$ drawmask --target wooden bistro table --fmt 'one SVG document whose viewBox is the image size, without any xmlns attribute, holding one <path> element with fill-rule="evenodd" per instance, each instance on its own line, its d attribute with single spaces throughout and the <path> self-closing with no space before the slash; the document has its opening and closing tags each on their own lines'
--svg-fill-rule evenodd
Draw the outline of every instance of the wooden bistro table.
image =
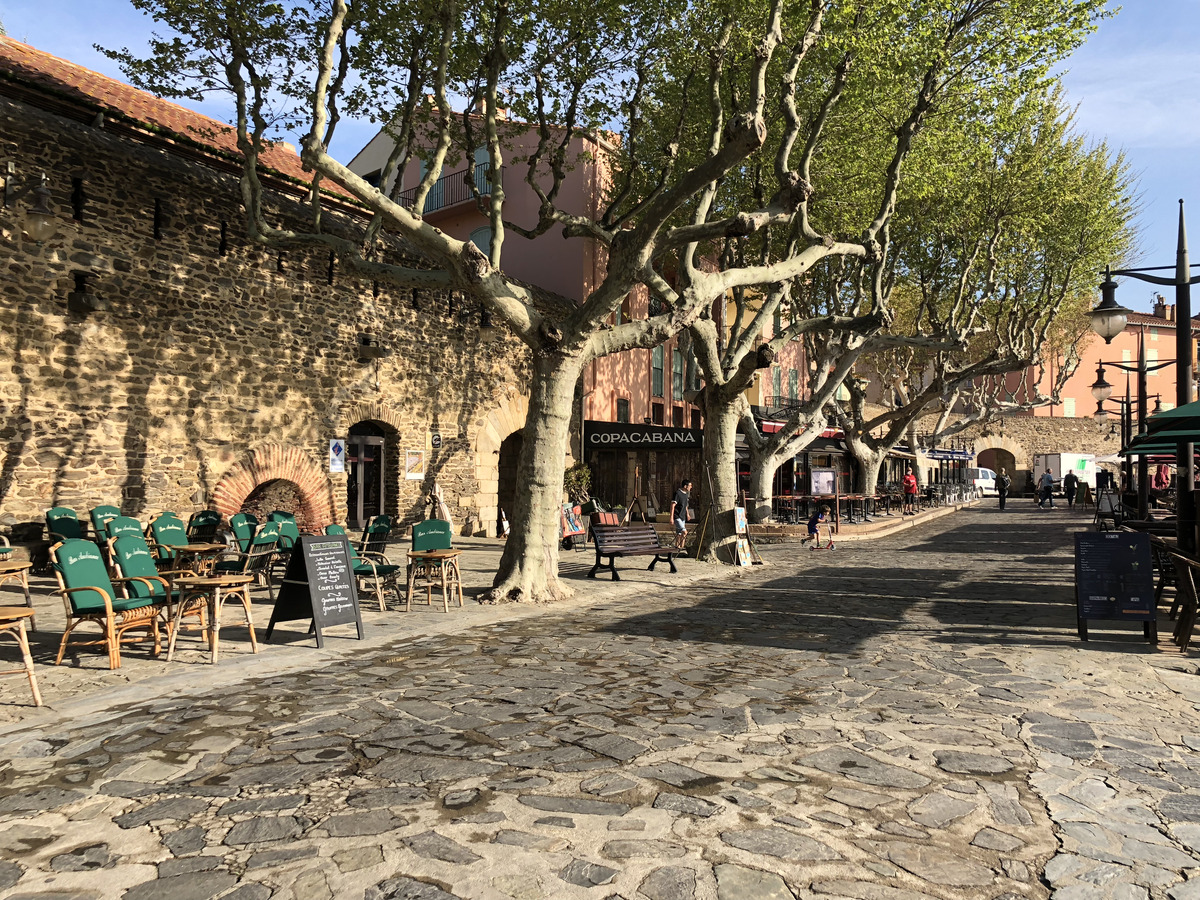
<svg viewBox="0 0 1200 900">
<path fill-rule="evenodd" d="M 20 674 L 24 673 L 28 678 L 36 707 L 43 705 L 34 670 L 25 628 L 25 619 L 33 619 L 33 610 L 27 607 L 0 607 L 0 635 L 8 635 L 15 639 L 22 653 L 23 667 L 19 669 L 0 671 L 0 675 Z"/>
<path fill-rule="evenodd" d="M 21 585 L 25 600 L 25 605 L 30 611 L 28 617 L 30 621 L 30 629 L 36 632 L 36 621 L 34 616 L 28 578 L 28 574 L 32 567 L 32 562 L 11 560 L 4 560 L 0 557 L 0 587 L 10 580 L 15 580 Z"/>
<path fill-rule="evenodd" d="M 408 551 L 408 561 L 406 603 L 406 612 L 411 611 L 411 604 L 417 577 L 424 576 L 427 593 L 427 604 L 432 605 L 433 573 L 435 569 L 440 571 L 444 612 L 449 612 L 448 590 L 456 590 L 459 608 L 463 606 L 463 594 L 458 559 L 461 551 L 456 549 L 437 549 L 439 550 Z"/>
<path fill-rule="evenodd" d="M 174 582 L 180 592 L 180 599 L 175 609 L 168 649 L 167 660 L 172 660 L 179 631 L 188 606 L 202 600 L 206 605 L 208 620 L 203 630 L 207 632 L 211 653 L 210 662 L 215 664 L 218 658 L 221 609 L 227 596 L 234 594 L 240 598 L 245 613 L 245 623 L 249 631 L 252 652 L 257 653 L 258 649 L 253 625 L 248 587 L 253 580 L 252 575 L 225 575 L 221 576 L 178 576 Z"/>
<path fill-rule="evenodd" d="M 199 574 L 206 575 L 210 573 L 215 560 L 220 553 L 229 549 L 228 545 L 223 543 L 198 542 L 179 545 L 165 545 L 176 554 L 176 559 L 172 560 L 173 568 L 180 569 L 191 569 Z"/>
</svg>

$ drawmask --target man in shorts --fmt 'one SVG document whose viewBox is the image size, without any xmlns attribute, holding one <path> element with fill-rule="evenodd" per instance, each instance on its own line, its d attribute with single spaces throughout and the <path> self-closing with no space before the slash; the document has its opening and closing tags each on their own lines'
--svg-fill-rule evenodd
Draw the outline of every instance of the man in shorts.
<svg viewBox="0 0 1200 900">
<path fill-rule="evenodd" d="M 677 490 L 672 501 L 670 513 L 675 529 L 675 547 L 680 550 L 684 549 L 687 534 L 686 525 L 690 500 L 690 492 L 692 484 L 689 480 L 684 479 Z"/>
</svg>

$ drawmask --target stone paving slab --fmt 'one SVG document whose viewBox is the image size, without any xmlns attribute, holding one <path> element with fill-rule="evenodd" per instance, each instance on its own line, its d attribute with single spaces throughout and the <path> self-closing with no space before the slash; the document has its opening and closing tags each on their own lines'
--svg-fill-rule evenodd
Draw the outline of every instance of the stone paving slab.
<svg viewBox="0 0 1200 900">
<path fill-rule="evenodd" d="M 965 900 L 1133 898 L 1189 900 L 1200 885 L 1200 807 L 1195 806 L 1200 714 L 1191 698 L 1167 685 L 1152 664 L 1171 652 L 1147 647 L 1128 623 L 1093 629 L 1088 645 L 1075 639 L 1068 515 L 1007 514 L 982 507 L 844 554 L 767 553 L 768 563 L 727 580 L 677 584 L 484 622 L 442 617 L 459 627 L 332 654 L 309 654 L 296 669 L 190 665 L 182 671 L 203 689 L 161 680 L 157 696 L 135 681 L 103 712 L 21 723 L 0 738 L 0 897 L 91 898 L 197 897 L 246 900 L 511 898 Z"/>
</svg>

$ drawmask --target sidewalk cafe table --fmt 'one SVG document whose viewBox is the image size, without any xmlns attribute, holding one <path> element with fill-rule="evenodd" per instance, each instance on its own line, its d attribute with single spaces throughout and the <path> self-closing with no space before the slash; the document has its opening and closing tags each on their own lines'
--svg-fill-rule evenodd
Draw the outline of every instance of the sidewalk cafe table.
<svg viewBox="0 0 1200 900">
<path fill-rule="evenodd" d="M 461 551 L 456 549 L 437 549 L 439 550 L 408 551 L 408 562 L 406 604 L 406 612 L 410 611 L 415 586 L 418 577 L 424 577 L 427 594 L 427 604 L 432 605 L 433 578 L 436 571 L 440 574 L 444 612 L 449 612 L 448 590 L 456 590 L 459 608 L 463 606 L 463 594 L 458 559 Z"/>
<path fill-rule="evenodd" d="M 188 606 L 202 601 L 205 605 L 208 615 L 207 623 L 202 630 L 207 632 L 211 653 L 210 662 L 215 664 L 218 660 L 221 609 L 228 596 L 235 593 L 240 599 L 245 613 L 245 623 L 248 629 L 253 653 L 258 653 L 256 638 L 253 625 L 248 587 L 253 580 L 253 575 L 225 575 L 221 576 L 186 576 L 175 578 L 175 584 L 180 590 L 180 598 L 175 608 L 168 649 L 167 660 L 172 660 L 179 631 Z"/>
<path fill-rule="evenodd" d="M 25 619 L 33 619 L 33 611 L 26 607 L 0 607 L 0 633 L 13 637 L 16 641 L 22 653 L 23 665 L 20 669 L 0 671 L 0 675 L 20 674 L 24 673 L 28 677 L 35 704 L 39 707 L 43 705 L 34 670 L 25 628 Z"/>
<path fill-rule="evenodd" d="M 25 606 L 31 610 L 29 614 L 30 630 L 36 631 L 36 621 L 34 616 L 28 578 L 28 574 L 32 567 L 32 562 L 22 561 L 8 561 L 0 560 L 0 587 L 10 580 L 15 580 L 21 585 L 25 600 Z"/>
<path fill-rule="evenodd" d="M 211 572 L 214 562 L 220 554 L 230 548 L 225 543 L 212 543 L 199 542 L 180 545 L 165 545 L 176 554 L 176 559 L 172 561 L 174 569 L 190 569 L 200 574 L 207 574 Z"/>
<path fill-rule="evenodd" d="M 787 524 L 802 524 L 803 520 L 800 511 L 800 504 L 803 498 L 799 496 L 787 494 L 773 497 L 774 504 L 779 510 L 777 517 L 781 519 Z"/>
</svg>

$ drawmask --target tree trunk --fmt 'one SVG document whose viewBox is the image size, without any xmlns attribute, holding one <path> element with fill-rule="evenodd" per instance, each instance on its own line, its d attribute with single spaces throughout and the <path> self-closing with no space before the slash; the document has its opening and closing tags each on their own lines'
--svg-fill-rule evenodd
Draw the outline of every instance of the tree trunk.
<svg viewBox="0 0 1200 900">
<path fill-rule="evenodd" d="M 749 516 L 751 522 L 760 523 L 766 520 L 772 513 L 772 500 L 774 485 L 774 476 L 785 459 L 777 454 L 769 453 L 756 454 L 751 450 L 750 469 L 750 490 L 755 500 L 755 505 Z"/>
<path fill-rule="evenodd" d="M 561 538 L 560 514 L 574 394 L 583 363 L 579 358 L 534 354 L 527 423 L 523 431 L 523 445 L 518 465 L 519 485 L 515 500 L 511 532 L 506 542 L 492 589 L 480 597 L 480 602 L 550 602 L 562 599 L 571 593 L 558 579 L 558 561 Z"/>
<path fill-rule="evenodd" d="M 736 444 L 739 415 L 736 402 L 720 402 L 720 398 L 714 397 L 709 400 L 704 428 L 704 459 L 711 482 L 707 520 L 697 551 L 697 558 L 730 562 L 734 559 L 732 513 L 737 497 L 737 473 Z M 707 477 L 704 487 L 709 488 Z"/>
<path fill-rule="evenodd" d="M 873 496 L 877 490 L 880 469 L 887 456 L 887 450 L 866 451 L 863 456 L 857 456 L 856 460 L 859 468 L 858 479 L 860 492 L 867 496 Z"/>
<path fill-rule="evenodd" d="M 877 489 L 880 468 L 887 456 L 888 448 L 874 448 L 861 440 L 857 440 L 847 433 L 846 442 L 856 466 L 855 480 L 856 492 L 871 496 L 875 494 Z"/>
</svg>

